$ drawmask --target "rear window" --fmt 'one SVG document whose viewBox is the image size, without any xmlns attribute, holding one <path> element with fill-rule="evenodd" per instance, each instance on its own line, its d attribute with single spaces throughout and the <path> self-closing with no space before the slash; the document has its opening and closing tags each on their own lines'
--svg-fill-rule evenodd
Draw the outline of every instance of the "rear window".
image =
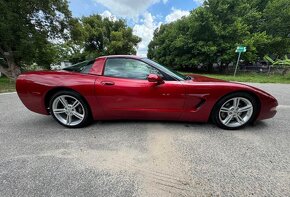
<svg viewBox="0 0 290 197">
<path fill-rule="evenodd" d="M 89 73 L 89 72 L 93 65 L 95 61 L 96 60 L 90 60 L 82 62 L 81 62 L 73 65 L 69 67 L 64 68 L 63 70 L 68 71 L 74 72 L 85 73 Z"/>
</svg>

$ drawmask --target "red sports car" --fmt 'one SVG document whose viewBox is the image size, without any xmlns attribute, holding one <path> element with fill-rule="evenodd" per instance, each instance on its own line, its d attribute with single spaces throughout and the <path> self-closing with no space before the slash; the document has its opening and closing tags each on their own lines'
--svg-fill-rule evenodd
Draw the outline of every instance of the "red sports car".
<svg viewBox="0 0 290 197">
<path fill-rule="evenodd" d="M 16 85 L 17 92 L 21 100 L 28 109 L 41 114 L 52 115 L 54 119 L 64 126 L 72 128 L 85 126 L 94 120 L 136 119 L 186 121 L 193 122 L 206 122 L 210 120 L 223 129 L 239 129 L 257 120 L 272 118 L 276 113 L 277 100 L 269 94 L 259 89 L 247 85 L 220 80 L 197 75 L 184 76 L 151 60 L 134 56 L 118 55 L 120 56 L 108 56 L 100 57 L 94 60 L 80 63 L 59 71 L 41 71 L 24 73 L 18 77 Z"/>
</svg>

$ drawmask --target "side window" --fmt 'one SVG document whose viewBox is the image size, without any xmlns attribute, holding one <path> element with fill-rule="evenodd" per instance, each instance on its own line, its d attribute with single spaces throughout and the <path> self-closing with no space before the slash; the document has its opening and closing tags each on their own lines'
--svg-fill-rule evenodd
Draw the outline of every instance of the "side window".
<svg viewBox="0 0 290 197">
<path fill-rule="evenodd" d="M 120 58 L 110 58 L 112 59 L 107 59 L 105 67 L 104 75 L 106 76 L 124 78 L 137 79 L 141 79 L 146 80 L 148 75 L 151 74 L 156 74 L 162 76 L 162 74 L 156 69 L 141 61 L 132 59 Z"/>
</svg>

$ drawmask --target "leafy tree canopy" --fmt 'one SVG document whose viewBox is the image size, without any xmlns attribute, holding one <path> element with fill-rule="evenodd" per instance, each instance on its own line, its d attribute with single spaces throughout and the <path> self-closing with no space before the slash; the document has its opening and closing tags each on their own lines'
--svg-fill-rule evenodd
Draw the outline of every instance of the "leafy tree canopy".
<svg viewBox="0 0 290 197">
<path fill-rule="evenodd" d="M 125 21 L 121 19 L 117 20 L 110 18 L 103 18 L 99 15 L 91 15 L 91 16 L 80 18 L 82 19 L 74 19 L 71 23 L 71 40 L 59 46 L 62 56 L 74 63 L 86 59 L 88 59 L 103 55 L 130 54 L 136 54 L 136 48 L 141 39 L 133 34 L 132 28 L 128 27 Z"/>
<path fill-rule="evenodd" d="M 277 57 L 290 53 L 290 11 L 289 0 L 243 0 L 239 1 L 231 0 L 206 0 L 202 6 L 192 11 L 190 15 L 170 24 L 166 24 L 155 30 L 154 37 L 149 46 L 148 57 L 156 60 L 168 66 L 174 66 L 180 69 L 191 69 L 201 63 L 206 65 L 210 71 L 213 63 L 228 64 L 236 59 L 235 48 L 241 44 L 247 47 L 247 52 L 243 55 L 243 59 L 249 62 L 261 59 L 267 54 Z"/>
<path fill-rule="evenodd" d="M 6 61 L 0 61 L 0 72 L 9 77 L 16 78 L 17 76 L 26 65 L 30 65 L 34 63 L 44 66 L 48 66 L 53 61 L 52 57 L 55 52 L 53 45 L 49 40 L 62 39 L 67 39 L 67 34 L 68 22 L 71 17 L 71 13 L 68 8 L 68 4 L 66 0 L 47 0 L 43 1 L 35 0 L 0 0 L 0 57 Z"/>
<path fill-rule="evenodd" d="M 135 54 L 137 45 L 142 40 L 138 37 L 133 35 L 131 28 L 127 26 L 125 20 L 116 20 L 112 18 L 103 18 L 99 15 L 93 15 L 88 17 L 78 18 L 72 18 L 71 13 L 69 9 L 67 0 L 47 0 L 43 1 L 37 0 L 0 0 L 0 72 L 14 80 L 23 70 L 32 65 L 49 68 L 51 64 L 66 60 L 76 62 L 102 55 L 113 54 Z"/>
</svg>

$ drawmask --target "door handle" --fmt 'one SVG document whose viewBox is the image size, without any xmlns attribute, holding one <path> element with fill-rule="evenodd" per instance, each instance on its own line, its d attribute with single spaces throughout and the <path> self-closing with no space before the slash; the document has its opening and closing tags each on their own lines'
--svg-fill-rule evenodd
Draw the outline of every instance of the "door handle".
<svg viewBox="0 0 290 197">
<path fill-rule="evenodd" d="M 115 83 L 111 81 L 102 81 L 101 84 L 104 85 L 114 85 Z"/>
</svg>

